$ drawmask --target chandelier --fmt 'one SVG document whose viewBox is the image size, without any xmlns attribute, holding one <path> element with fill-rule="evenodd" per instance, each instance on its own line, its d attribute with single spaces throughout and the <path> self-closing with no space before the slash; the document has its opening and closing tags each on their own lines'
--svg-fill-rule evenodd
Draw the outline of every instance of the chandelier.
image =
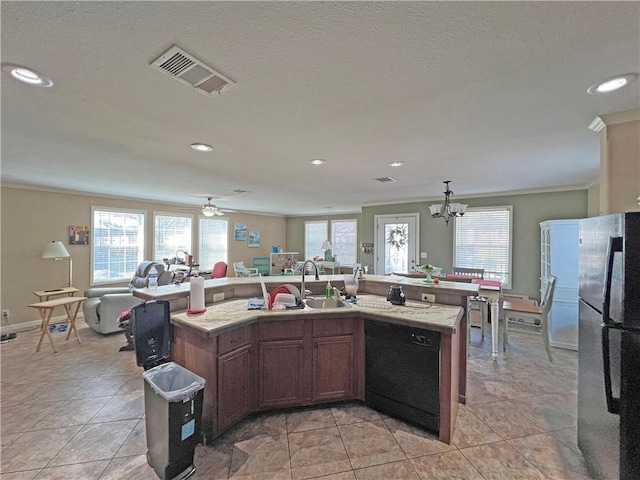
<svg viewBox="0 0 640 480">
<path fill-rule="evenodd" d="M 448 226 L 449 218 L 463 216 L 468 206 L 467 204 L 455 203 L 450 203 L 450 197 L 453 193 L 449 187 L 450 180 L 442 182 L 445 184 L 446 188 L 444 192 L 445 198 L 444 204 L 435 204 L 428 207 L 433 218 L 443 218 Z"/>
</svg>

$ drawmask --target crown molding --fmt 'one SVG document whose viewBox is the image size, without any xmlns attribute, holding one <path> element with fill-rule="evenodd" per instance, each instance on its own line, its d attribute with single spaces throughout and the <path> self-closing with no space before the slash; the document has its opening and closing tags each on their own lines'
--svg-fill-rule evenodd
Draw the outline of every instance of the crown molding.
<svg viewBox="0 0 640 480">
<path fill-rule="evenodd" d="M 45 192 L 99 198 L 137 202 L 147 204 L 167 205 L 174 206 L 178 208 L 193 207 L 194 211 L 198 209 L 198 205 L 188 204 L 181 204 L 169 202 L 165 202 L 135 197 L 129 197 L 81 191 L 61 189 L 40 186 L 2 182 L 0 188 L 12 188 Z M 224 215 L 228 218 L 235 214 L 241 215 L 246 214 L 274 217 L 286 217 L 286 214 L 257 212 L 233 209 L 235 211 Z"/>
<path fill-rule="evenodd" d="M 585 188 L 589 189 L 599 185 L 600 183 L 600 179 L 598 178 L 595 179 L 585 185 Z"/>
<path fill-rule="evenodd" d="M 461 199 L 466 199 L 509 196 L 551 193 L 569 191 L 585 190 L 589 188 L 585 185 L 571 185 L 572 186 L 542 188 L 536 189 L 519 190 L 494 192 L 488 192 L 477 194 L 456 194 L 454 202 L 461 203 Z M 408 199 L 396 201 L 378 202 L 367 203 L 362 205 L 362 207 L 370 207 L 411 203 L 432 202 L 443 201 L 443 195 L 435 197 L 425 197 L 412 200 Z"/>
</svg>

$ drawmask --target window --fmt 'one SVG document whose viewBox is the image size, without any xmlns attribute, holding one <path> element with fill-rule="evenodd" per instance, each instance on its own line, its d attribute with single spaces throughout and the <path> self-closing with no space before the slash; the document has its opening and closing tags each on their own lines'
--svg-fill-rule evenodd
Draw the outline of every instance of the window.
<svg viewBox="0 0 640 480">
<path fill-rule="evenodd" d="M 198 262 L 202 270 L 212 269 L 216 262 L 222 261 L 228 264 L 228 219 L 200 218 L 199 223 L 199 240 L 198 249 L 199 255 Z"/>
<path fill-rule="evenodd" d="M 357 262 L 357 220 L 333 220 L 331 223 L 331 236 L 332 254 L 336 256 L 341 265 L 352 265 Z"/>
<path fill-rule="evenodd" d="M 312 259 L 317 256 L 324 258 L 324 250 L 321 248 L 324 241 L 329 239 L 328 232 L 328 221 L 307 221 L 305 224 L 305 259 Z"/>
<path fill-rule="evenodd" d="M 145 212 L 141 211 L 96 207 L 92 207 L 92 238 L 91 284 L 99 284 L 125 282 L 132 278 L 139 263 L 144 260 L 145 230 Z"/>
<path fill-rule="evenodd" d="M 454 218 L 454 266 L 469 268 L 484 268 L 484 279 L 503 281 L 503 288 L 511 289 L 511 254 L 512 206 L 503 207 L 469 208 L 463 217 Z"/>
<path fill-rule="evenodd" d="M 188 215 L 164 214 L 154 214 L 154 251 L 153 260 L 160 262 L 165 258 L 170 259 L 177 256 L 175 252 L 180 251 L 192 252 L 192 217 Z"/>
</svg>

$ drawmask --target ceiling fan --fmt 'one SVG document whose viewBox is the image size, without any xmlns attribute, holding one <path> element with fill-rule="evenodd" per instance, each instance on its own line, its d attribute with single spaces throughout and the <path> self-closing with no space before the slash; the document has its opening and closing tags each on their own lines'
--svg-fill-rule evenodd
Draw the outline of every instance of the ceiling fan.
<svg viewBox="0 0 640 480">
<path fill-rule="evenodd" d="M 201 213 L 205 216 L 209 217 L 216 216 L 224 216 L 225 212 L 224 212 L 216 206 L 211 203 L 212 197 L 207 197 L 207 204 L 202 205 L 200 209 Z"/>
<path fill-rule="evenodd" d="M 215 205 L 211 203 L 213 196 L 207 196 L 207 203 L 197 207 L 201 214 L 207 217 L 220 216 L 224 216 L 228 212 L 233 212 L 233 210 L 223 210 L 219 208 Z"/>
</svg>

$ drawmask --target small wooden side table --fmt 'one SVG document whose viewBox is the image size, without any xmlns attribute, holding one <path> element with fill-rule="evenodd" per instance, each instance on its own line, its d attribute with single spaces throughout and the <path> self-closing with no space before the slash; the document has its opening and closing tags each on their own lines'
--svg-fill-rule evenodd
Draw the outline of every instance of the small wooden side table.
<svg viewBox="0 0 640 480">
<path fill-rule="evenodd" d="M 49 290 L 38 291 L 32 292 L 38 297 L 40 302 L 44 301 L 48 301 L 50 297 L 65 295 L 71 297 L 73 297 L 79 290 L 74 287 L 66 287 L 64 288 L 55 289 Z"/>
<path fill-rule="evenodd" d="M 49 326 L 53 310 L 58 306 L 64 306 L 67 316 L 67 320 L 69 327 L 65 342 L 69 340 L 72 330 L 74 333 L 79 343 L 82 343 L 76 328 L 75 322 L 78 311 L 82 303 L 88 297 L 65 297 L 27 305 L 38 310 L 43 321 L 41 335 L 36 350 L 37 353 L 46 334 L 52 346 L 54 353 L 57 353 L 52 337 L 49 331 Z"/>
</svg>

